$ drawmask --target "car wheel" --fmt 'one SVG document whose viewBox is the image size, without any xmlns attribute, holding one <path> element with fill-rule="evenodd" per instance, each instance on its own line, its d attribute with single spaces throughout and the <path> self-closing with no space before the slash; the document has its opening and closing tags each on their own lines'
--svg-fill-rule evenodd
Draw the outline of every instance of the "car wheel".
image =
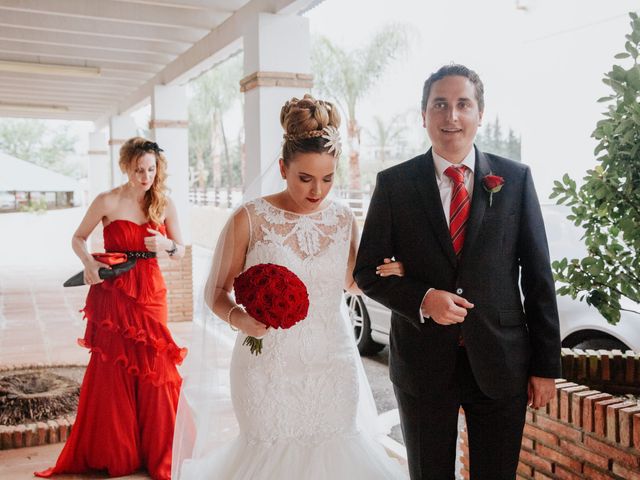
<svg viewBox="0 0 640 480">
<path fill-rule="evenodd" d="M 584 350 L 620 350 L 624 352 L 630 348 L 623 342 L 608 333 L 596 330 L 588 329 L 574 332 L 562 340 L 562 347 L 579 349 Z"/>
<path fill-rule="evenodd" d="M 590 349 L 593 350 L 620 350 L 624 352 L 630 348 L 623 343 L 616 339 L 608 338 L 593 338 L 584 340 L 574 346 L 573 348 L 584 350 Z"/>
<path fill-rule="evenodd" d="M 359 296 L 353 295 L 348 295 L 346 300 L 348 308 L 349 318 L 351 322 L 357 346 L 360 354 L 364 356 L 376 354 L 384 348 L 384 345 L 374 341 L 371 336 L 371 328 L 369 316 L 363 301 Z"/>
</svg>

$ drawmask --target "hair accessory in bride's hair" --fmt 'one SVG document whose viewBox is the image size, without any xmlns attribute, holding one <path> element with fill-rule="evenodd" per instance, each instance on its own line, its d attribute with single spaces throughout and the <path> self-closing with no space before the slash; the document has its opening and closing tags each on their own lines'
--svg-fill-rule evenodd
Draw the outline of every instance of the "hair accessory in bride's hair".
<svg viewBox="0 0 640 480">
<path fill-rule="evenodd" d="M 312 130 L 296 134 L 284 134 L 283 138 L 288 141 L 304 140 L 307 139 L 321 137 L 326 140 L 325 148 L 328 148 L 328 153 L 333 153 L 337 159 L 341 154 L 341 142 L 339 130 L 333 126 L 327 126 L 320 130 Z"/>
<path fill-rule="evenodd" d="M 331 153 L 333 152 L 336 158 L 340 157 L 341 153 L 341 141 L 339 131 L 336 127 L 332 126 L 326 126 L 322 131 L 323 133 L 322 138 L 328 140 L 324 147 L 328 147 L 328 152 Z"/>
</svg>

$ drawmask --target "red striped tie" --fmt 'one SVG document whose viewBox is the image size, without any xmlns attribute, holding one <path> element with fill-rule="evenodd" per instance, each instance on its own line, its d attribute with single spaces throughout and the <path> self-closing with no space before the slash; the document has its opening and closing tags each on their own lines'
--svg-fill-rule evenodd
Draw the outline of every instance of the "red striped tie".
<svg viewBox="0 0 640 480">
<path fill-rule="evenodd" d="M 450 166 L 444 172 L 454 183 L 450 206 L 450 217 L 449 228 L 453 246 L 455 253 L 459 256 L 462 250 L 464 244 L 466 225 L 470 209 L 470 200 L 468 192 L 464 184 L 464 173 L 467 167 L 463 165 L 459 167 Z"/>
</svg>

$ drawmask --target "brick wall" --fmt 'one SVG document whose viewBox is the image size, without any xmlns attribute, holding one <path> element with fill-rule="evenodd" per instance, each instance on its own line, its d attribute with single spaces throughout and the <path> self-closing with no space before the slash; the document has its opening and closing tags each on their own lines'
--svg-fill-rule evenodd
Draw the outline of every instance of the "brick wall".
<svg viewBox="0 0 640 480">
<path fill-rule="evenodd" d="M 623 395 L 629 393 L 640 396 L 640 354 L 629 350 L 625 352 L 618 350 L 606 351 L 584 350 L 562 348 L 562 357 L 563 377 L 570 381 L 587 385 L 595 389 L 605 391 L 609 393 Z"/>
<path fill-rule="evenodd" d="M 187 245 L 184 257 L 178 261 L 171 260 L 166 256 L 159 256 L 158 261 L 162 271 L 167 287 L 167 298 L 169 315 L 168 321 L 191 321 L 193 318 L 193 285 L 192 262 L 192 246 Z"/>
<path fill-rule="evenodd" d="M 562 379 L 556 381 L 556 396 L 546 408 L 537 410 L 528 409 L 517 476 L 517 480 L 560 479 L 611 480 L 640 480 L 640 404 L 627 398 L 613 395 L 582 385 Z M 464 430 L 461 435 L 461 446 L 463 454 L 461 476 L 469 479 L 468 438 Z"/>
</svg>

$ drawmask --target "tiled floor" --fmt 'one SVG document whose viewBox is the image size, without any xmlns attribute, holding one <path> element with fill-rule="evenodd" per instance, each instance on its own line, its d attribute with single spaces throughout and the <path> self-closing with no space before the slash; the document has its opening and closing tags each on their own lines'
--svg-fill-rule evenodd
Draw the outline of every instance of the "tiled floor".
<svg viewBox="0 0 640 480">
<path fill-rule="evenodd" d="M 1 325 L 0 330 L 0 366 L 42 363 L 49 364 L 87 364 L 89 356 L 88 351 L 77 344 L 75 339 L 83 335 L 84 322 L 78 310 L 82 307 L 87 287 L 62 288 L 59 281 L 60 271 L 43 268 L 26 272 L 20 269 L 4 268 L 0 270 Z M 33 471 L 44 469 L 54 464 L 63 443 L 46 446 L 0 451 L 0 480 L 31 479 Z M 182 346 L 187 344 L 191 323 L 170 323 L 169 327 L 177 343 Z M 56 477 L 61 479 L 104 478 L 104 476 L 67 475 Z M 125 478 L 132 479 L 150 478 L 142 473 Z M 72 269 L 68 275 L 75 273 Z"/>
</svg>

